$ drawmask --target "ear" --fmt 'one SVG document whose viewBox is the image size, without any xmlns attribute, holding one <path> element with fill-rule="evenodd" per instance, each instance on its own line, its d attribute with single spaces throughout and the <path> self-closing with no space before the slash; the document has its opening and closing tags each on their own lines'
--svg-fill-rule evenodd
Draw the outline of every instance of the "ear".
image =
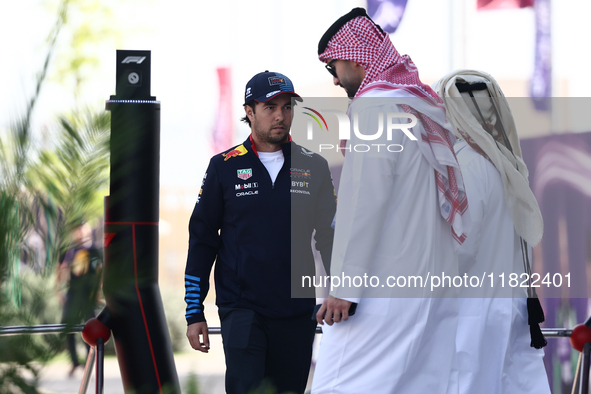
<svg viewBox="0 0 591 394">
<path fill-rule="evenodd" d="M 254 114 L 253 110 L 250 105 L 245 105 L 244 107 L 246 115 L 250 121 L 252 123 L 254 120 Z"/>
<path fill-rule="evenodd" d="M 362 65 L 358 63 L 354 62 L 353 61 L 353 66 L 357 73 L 365 79 L 366 73 Z"/>
</svg>

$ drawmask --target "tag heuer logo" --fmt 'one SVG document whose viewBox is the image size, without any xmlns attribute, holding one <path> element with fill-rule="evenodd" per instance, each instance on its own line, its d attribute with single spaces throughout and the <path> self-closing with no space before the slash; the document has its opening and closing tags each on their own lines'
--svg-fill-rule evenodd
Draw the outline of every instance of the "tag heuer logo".
<svg viewBox="0 0 591 394">
<path fill-rule="evenodd" d="M 241 169 L 237 170 L 237 175 L 239 179 L 245 180 L 251 177 L 252 177 L 252 169 Z"/>
</svg>

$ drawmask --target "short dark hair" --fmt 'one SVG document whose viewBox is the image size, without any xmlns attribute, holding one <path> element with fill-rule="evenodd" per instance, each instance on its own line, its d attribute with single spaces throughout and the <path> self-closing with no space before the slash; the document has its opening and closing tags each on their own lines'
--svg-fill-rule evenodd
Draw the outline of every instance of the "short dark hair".
<svg viewBox="0 0 591 394">
<path fill-rule="evenodd" d="M 248 106 L 247 105 L 252 108 L 253 113 L 255 113 L 256 102 L 253 100 L 250 101 L 243 105 L 246 106 Z M 247 124 L 248 124 L 249 127 L 251 127 L 251 122 L 247 115 L 244 116 L 244 117 L 240 119 L 243 122 Z"/>
</svg>

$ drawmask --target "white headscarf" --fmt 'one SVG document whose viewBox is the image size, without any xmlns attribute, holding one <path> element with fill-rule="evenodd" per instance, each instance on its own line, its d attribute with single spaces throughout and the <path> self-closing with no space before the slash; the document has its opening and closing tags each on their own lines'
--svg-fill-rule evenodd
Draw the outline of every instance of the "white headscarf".
<svg viewBox="0 0 591 394">
<path fill-rule="evenodd" d="M 525 241 L 534 246 L 540 242 L 543 234 L 543 219 L 536 199 L 529 186 L 527 168 L 523 160 L 515 123 L 507 101 L 496 80 L 489 74 L 474 70 L 458 70 L 447 75 L 433 85 L 434 89 L 444 101 L 447 112 L 447 117 L 452 126 L 457 137 L 466 139 L 469 144 L 477 146 L 499 171 L 504 187 L 506 201 L 512 215 L 515 230 Z M 466 99 L 456 86 L 456 82 L 478 83 L 482 82 L 486 84 L 487 89 L 483 95 L 489 99 L 478 98 L 478 92 L 473 93 L 479 103 L 493 103 L 501 119 L 497 119 L 496 113 L 490 105 L 490 110 L 479 104 L 482 115 L 489 127 L 501 122 L 513 151 L 513 153 L 501 142 L 497 142 L 483 127 L 481 118 L 470 98 Z M 495 127 L 492 134 L 500 133 L 500 127 Z"/>
</svg>

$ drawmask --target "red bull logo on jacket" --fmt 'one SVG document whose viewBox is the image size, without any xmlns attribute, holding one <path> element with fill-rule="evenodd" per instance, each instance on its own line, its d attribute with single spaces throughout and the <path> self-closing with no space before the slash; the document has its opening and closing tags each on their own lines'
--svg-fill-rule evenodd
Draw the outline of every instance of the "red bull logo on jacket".
<svg viewBox="0 0 591 394">
<path fill-rule="evenodd" d="M 224 156 L 224 161 L 226 161 L 231 158 L 240 156 L 244 155 L 248 152 L 244 145 L 240 145 L 235 148 L 231 150 L 228 152 L 222 154 L 223 158 Z"/>
</svg>

